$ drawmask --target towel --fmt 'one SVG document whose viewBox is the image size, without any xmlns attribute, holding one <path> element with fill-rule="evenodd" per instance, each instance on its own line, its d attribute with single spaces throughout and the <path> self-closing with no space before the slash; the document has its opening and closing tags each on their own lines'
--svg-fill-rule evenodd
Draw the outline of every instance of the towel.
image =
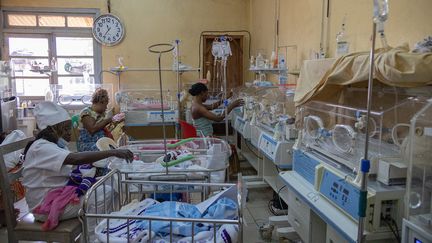
<svg viewBox="0 0 432 243">
<path fill-rule="evenodd" d="M 33 213 L 40 214 L 48 215 L 47 219 L 42 226 L 42 229 L 45 231 L 52 230 L 58 225 L 60 216 L 63 212 L 65 207 L 70 203 L 75 204 L 79 204 L 80 200 L 77 194 L 75 193 L 76 187 L 72 186 L 67 186 L 55 189 L 48 192 L 41 204 L 36 207 L 33 211 Z"/>
</svg>

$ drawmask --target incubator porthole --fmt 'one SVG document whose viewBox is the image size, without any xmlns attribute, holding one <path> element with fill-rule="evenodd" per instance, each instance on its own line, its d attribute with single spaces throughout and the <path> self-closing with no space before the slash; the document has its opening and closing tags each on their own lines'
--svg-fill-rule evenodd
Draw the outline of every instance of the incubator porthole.
<svg viewBox="0 0 432 243">
<path fill-rule="evenodd" d="M 420 194 L 416 192 L 412 192 L 411 194 L 410 192 L 409 199 L 409 205 L 411 209 L 416 209 L 420 207 L 422 203 L 421 200 L 421 196 Z"/>
<path fill-rule="evenodd" d="M 323 123 L 320 117 L 311 115 L 306 117 L 305 118 L 304 123 L 305 121 L 306 134 L 310 137 L 315 139 L 319 138 L 320 134 L 320 130 L 324 128 Z"/>
<path fill-rule="evenodd" d="M 83 95 L 81 99 L 82 103 L 89 105 L 92 104 L 92 96 L 90 95 Z"/>
<path fill-rule="evenodd" d="M 68 105 L 72 103 L 73 102 L 73 98 L 72 96 L 64 95 L 60 95 L 58 98 L 58 103 L 62 105 Z"/>
<path fill-rule="evenodd" d="M 335 147 L 339 152 L 350 153 L 353 151 L 355 143 L 355 132 L 351 126 L 342 124 L 336 124 L 334 128 L 332 134 L 332 140 Z"/>
<path fill-rule="evenodd" d="M 377 128 L 377 124 L 375 120 L 371 117 L 369 117 L 369 123 L 368 121 L 369 131 L 369 137 L 371 138 L 373 137 L 378 133 Z M 366 126 L 365 126 L 358 130 L 364 134 L 366 133 Z"/>
</svg>

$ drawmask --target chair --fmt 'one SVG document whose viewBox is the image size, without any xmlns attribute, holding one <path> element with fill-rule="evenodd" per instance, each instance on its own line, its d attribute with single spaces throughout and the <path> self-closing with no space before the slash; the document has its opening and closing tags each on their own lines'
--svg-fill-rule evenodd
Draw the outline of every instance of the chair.
<svg viewBox="0 0 432 243">
<path fill-rule="evenodd" d="M 17 220 L 14 211 L 14 207 L 13 196 L 10 184 L 21 177 L 21 170 L 15 173 L 8 173 L 4 161 L 4 155 L 24 148 L 33 138 L 28 138 L 23 140 L 5 145 L 0 145 L 0 184 L 3 196 L 3 201 L 6 219 L 8 238 L 8 242 L 16 243 L 20 240 L 35 241 L 60 242 L 64 243 L 75 242 L 75 241 L 81 233 L 82 229 L 81 224 L 78 218 L 62 221 L 59 224 L 57 228 L 51 231 L 42 231 L 42 223 L 36 222 L 32 214 L 29 213 Z"/>
<path fill-rule="evenodd" d="M 198 137 L 197 135 L 197 131 L 195 127 L 194 126 L 190 124 L 185 121 L 180 120 L 179 122 L 181 127 L 182 133 L 182 138 L 189 138 Z"/>
</svg>

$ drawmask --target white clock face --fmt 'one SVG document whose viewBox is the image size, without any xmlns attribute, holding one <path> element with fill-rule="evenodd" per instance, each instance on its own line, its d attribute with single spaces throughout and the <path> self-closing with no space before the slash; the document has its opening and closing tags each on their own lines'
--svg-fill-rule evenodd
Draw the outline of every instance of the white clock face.
<svg viewBox="0 0 432 243">
<path fill-rule="evenodd" d="M 104 45 L 111 46 L 115 45 L 121 42 L 124 36 L 124 28 L 119 18 L 113 15 L 109 14 L 99 16 L 94 22 L 93 27 L 93 34 L 95 39 L 100 43 Z"/>
</svg>

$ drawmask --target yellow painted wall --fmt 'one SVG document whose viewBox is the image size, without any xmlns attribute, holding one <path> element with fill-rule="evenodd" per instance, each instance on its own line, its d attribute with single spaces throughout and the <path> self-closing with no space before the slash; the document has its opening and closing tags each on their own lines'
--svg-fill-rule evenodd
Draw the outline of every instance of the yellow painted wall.
<svg viewBox="0 0 432 243">
<path fill-rule="evenodd" d="M 135 67 L 157 67 L 157 55 L 148 52 L 148 46 L 158 43 L 169 43 L 179 38 L 182 42 L 180 48 L 182 62 L 193 67 L 198 67 L 198 49 L 200 33 L 206 30 L 239 30 L 248 29 L 249 0 L 111 0 L 112 13 L 120 17 L 126 27 L 126 36 L 122 43 L 114 47 L 103 47 L 102 52 L 103 69 L 118 66 L 117 58 L 122 56 L 126 66 Z M 106 0 L 2 0 L 2 7 L 30 7 L 87 8 L 100 8 L 102 13 L 107 12 Z M 157 72 L 137 73 L 129 72 L 121 75 L 122 88 L 134 89 L 145 88 L 158 88 L 158 79 Z M 176 89 L 176 75 L 171 72 L 163 72 L 164 88 Z M 172 53 L 162 55 L 162 67 L 172 67 Z M 198 78 L 198 73 L 185 73 L 182 78 L 184 82 L 195 82 Z M 113 83 L 116 89 L 117 83 L 116 78 L 109 74 L 104 74 L 104 82 Z"/>
<path fill-rule="evenodd" d="M 126 66 L 137 67 L 156 67 L 157 56 L 148 52 L 147 47 L 151 44 L 181 39 L 181 60 L 192 67 L 198 67 L 198 45 L 200 32 L 204 30 L 232 30 L 249 29 L 252 35 L 252 55 L 256 56 L 258 51 L 263 52 L 269 60 L 271 52 L 274 48 L 275 32 L 275 0 L 111 0 L 113 13 L 122 19 L 126 27 L 126 39 L 117 47 L 103 47 L 102 59 L 104 69 L 116 66 L 118 57 L 123 56 Z M 291 69 L 300 67 L 303 60 L 310 59 L 313 52 L 318 52 L 320 44 L 322 0 L 280 0 L 279 46 L 297 45 L 297 55 L 292 47 L 288 49 L 287 63 Z M 371 32 L 372 0 L 330 0 L 330 15 L 328 33 L 328 57 L 334 57 L 335 35 L 339 31 L 343 15 L 347 16 L 347 33 L 351 51 L 361 51 L 368 50 L 370 46 L 369 39 Z M 386 24 L 386 31 L 389 44 L 395 46 L 407 41 L 412 47 L 415 42 L 432 33 L 432 27 L 428 13 L 432 6 L 432 0 L 390 0 L 390 17 Z M 50 7 L 73 8 L 99 8 L 102 12 L 106 12 L 106 0 L 2 0 L 1 7 Z M 123 88 L 141 88 L 156 87 L 157 77 L 156 73 L 127 73 L 122 75 Z M 163 76 L 165 87 L 175 88 L 175 73 L 165 72 Z M 198 78 L 197 73 L 187 73 L 183 75 L 184 82 L 192 82 Z M 162 56 L 164 67 L 170 67 L 172 59 L 171 53 Z M 105 73 L 103 81 L 117 85 L 116 78 Z M 253 80 L 253 74 L 247 71 L 246 80 Z M 245 60 L 245 70 L 250 63 Z M 274 75 L 271 80 L 277 80 Z M 291 76 L 290 81 L 296 80 Z"/>
<path fill-rule="evenodd" d="M 297 66 L 301 65 L 303 60 L 310 59 L 313 52 L 318 52 L 320 47 L 322 0 L 280 0 L 280 24 L 279 45 L 297 45 Z M 346 13 L 347 39 L 350 43 L 350 52 L 364 51 L 370 49 L 370 39 L 372 28 L 372 0 L 330 0 L 330 13 L 328 33 L 324 33 L 329 37 L 327 57 L 334 57 L 335 50 L 336 34 L 340 29 L 343 17 Z M 418 41 L 429 35 L 432 35 L 431 19 L 429 14 L 432 4 L 432 0 L 389 0 L 390 15 L 385 27 L 389 45 L 396 46 L 408 41 L 411 48 Z M 251 31 L 253 35 L 253 54 L 257 49 L 264 48 L 269 56 L 273 47 L 274 23 L 274 10 L 275 0 L 251 0 L 250 13 Z M 290 68 L 296 64 L 293 52 L 287 59 Z M 379 39 L 376 47 L 380 47 Z"/>
</svg>

